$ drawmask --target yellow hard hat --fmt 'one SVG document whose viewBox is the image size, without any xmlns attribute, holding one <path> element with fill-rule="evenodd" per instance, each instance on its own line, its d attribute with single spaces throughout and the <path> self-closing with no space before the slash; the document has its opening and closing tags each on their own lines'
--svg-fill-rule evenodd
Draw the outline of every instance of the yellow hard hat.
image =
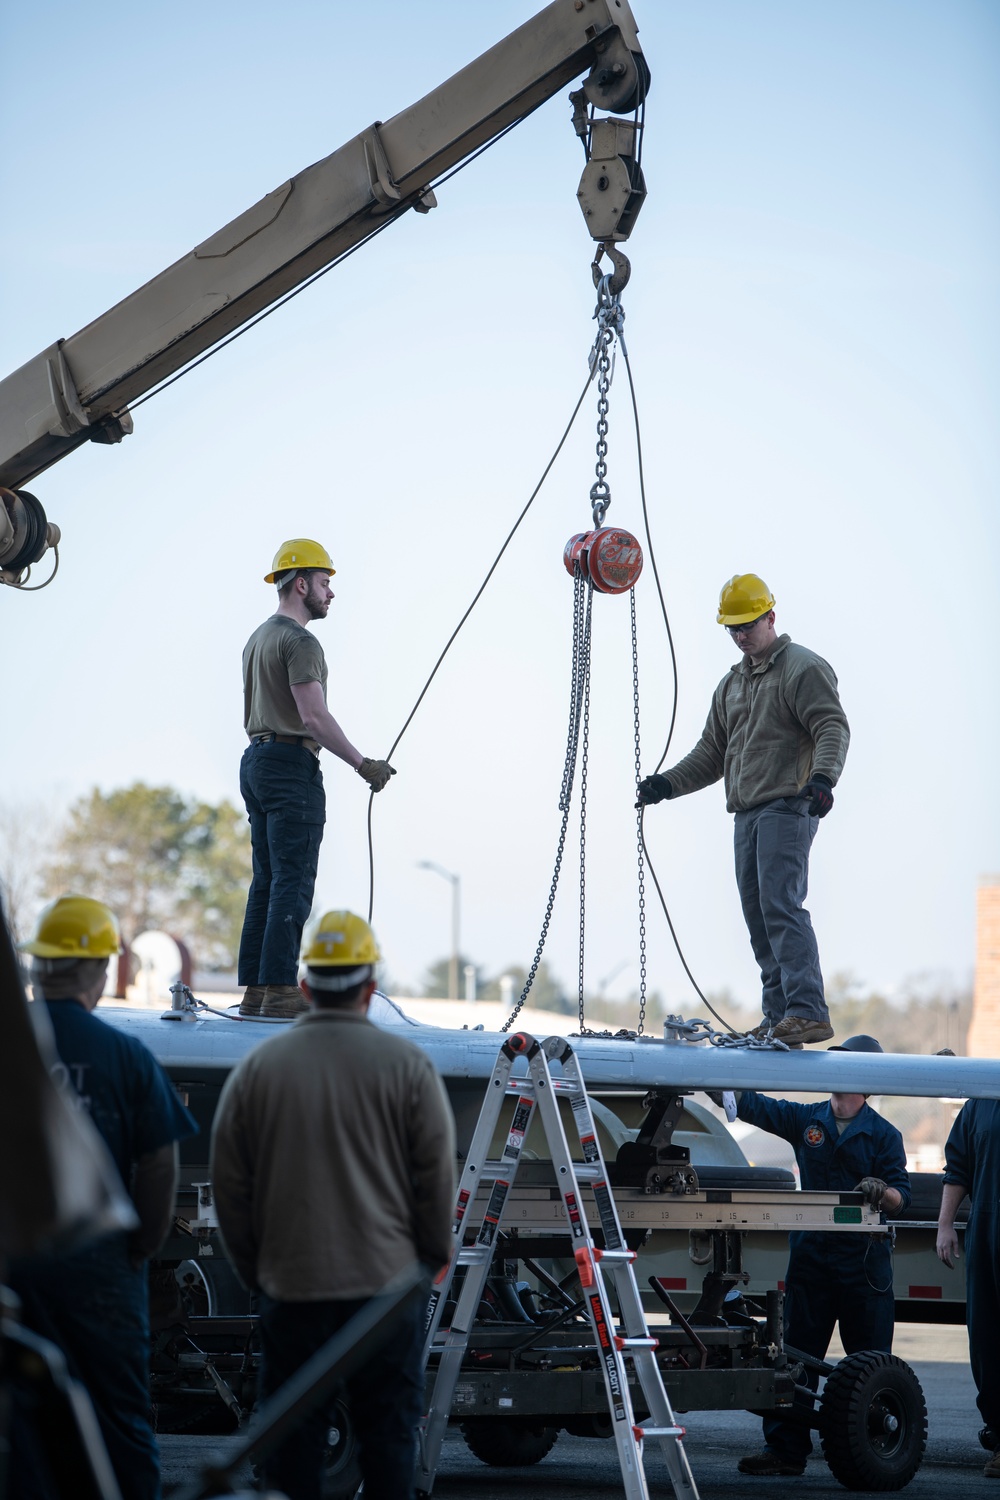
<svg viewBox="0 0 1000 1500">
<path fill-rule="evenodd" d="M 336 573 L 328 552 L 316 541 L 305 538 L 295 538 L 282 543 L 275 555 L 272 565 L 272 571 L 265 575 L 264 582 L 273 583 L 276 575 L 294 569 L 315 568 L 325 570 L 331 575 Z"/>
<path fill-rule="evenodd" d="M 754 621 L 770 611 L 775 606 L 775 599 L 765 582 L 756 574 L 733 575 L 721 589 L 717 622 L 725 626 L 744 624 Z"/>
<path fill-rule="evenodd" d="M 374 934 L 366 921 L 353 913 L 343 910 L 334 910 L 326 913 L 312 926 L 305 939 L 302 950 L 302 962 L 311 968 L 350 968 L 377 963 L 381 957 Z"/>
<path fill-rule="evenodd" d="M 108 906 L 101 902 L 87 897 L 69 895 L 56 899 L 42 910 L 33 940 L 20 945 L 22 951 L 40 957 L 54 959 L 88 958 L 95 959 L 107 958 L 123 951 L 118 920 Z"/>
</svg>

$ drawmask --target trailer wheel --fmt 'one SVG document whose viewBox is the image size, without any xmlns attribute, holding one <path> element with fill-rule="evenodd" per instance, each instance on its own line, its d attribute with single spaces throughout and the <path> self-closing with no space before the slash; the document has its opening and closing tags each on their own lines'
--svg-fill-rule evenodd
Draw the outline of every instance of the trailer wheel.
<svg viewBox="0 0 1000 1500">
<path fill-rule="evenodd" d="M 327 1442 L 322 1492 L 323 1500 L 353 1500 L 362 1480 L 355 1425 L 349 1408 L 343 1400 L 338 1398 L 331 1413 Z"/>
<path fill-rule="evenodd" d="M 850 1490 L 887 1491 L 902 1489 L 914 1476 L 923 1457 L 927 1435 L 927 1411 L 922 1389 L 914 1372 L 905 1362 L 886 1352 L 864 1351 L 843 1358 L 827 1378 L 819 1407 L 819 1423 L 824 1457 L 837 1480 Z"/>
<path fill-rule="evenodd" d="M 535 1464 L 547 1455 L 555 1443 L 558 1435 L 557 1428 L 529 1419 L 507 1418 L 487 1418 L 479 1420 L 470 1420 L 461 1424 L 461 1431 L 471 1452 L 484 1463 L 497 1467 L 515 1467 Z"/>
</svg>

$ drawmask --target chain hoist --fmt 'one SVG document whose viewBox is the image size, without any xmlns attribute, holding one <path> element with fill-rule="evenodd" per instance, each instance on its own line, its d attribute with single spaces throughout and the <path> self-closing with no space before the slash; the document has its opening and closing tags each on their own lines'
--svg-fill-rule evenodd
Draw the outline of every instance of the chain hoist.
<svg viewBox="0 0 1000 1500">
<path fill-rule="evenodd" d="M 564 856 L 572 794 L 578 760 L 580 768 L 578 1007 L 580 1031 L 586 1034 L 585 999 L 587 797 L 588 793 L 591 647 L 594 594 L 630 593 L 634 722 L 635 785 L 641 778 L 637 639 L 634 588 L 644 566 L 641 545 L 631 532 L 603 524 L 612 499 L 607 476 L 609 394 L 613 379 L 616 344 L 624 345 L 621 294 L 631 274 L 628 260 L 614 244 L 600 245 L 591 269 L 598 297 L 594 315 L 598 326 L 589 361 L 591 380 L 596 378 L 598 395 L 595 479 L 590 491 L 593 530 L 572 536 L 564 549 L 564 565 L 574 580 L 572 654 L 569 722 L 559 804 L 562 816 L 555 863 L 538 944 L 518 1002 L 502 1029 L 507 1032 L 523 1007 L 538 971 L 549 929 Z M 640 974 L 639 1035 L 644 1029 L 646 1000 L 645 886 L 641 822 L 637 822 Z M 603 253 L 608 255 L 614 269 L 602 274 L 600 263 Z"/>
</svg>

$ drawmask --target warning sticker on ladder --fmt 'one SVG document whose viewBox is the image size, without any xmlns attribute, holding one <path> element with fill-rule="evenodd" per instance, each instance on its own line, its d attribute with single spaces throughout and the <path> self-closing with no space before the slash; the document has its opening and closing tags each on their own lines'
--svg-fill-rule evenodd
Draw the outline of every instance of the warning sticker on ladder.
<svg viewBox="0 0 1000 1500">
<path fill-rule="evenodd" d="M 453 1234 L 457 1233 L 462 1223 L 472 1195 L 469 1190 L 463 1188 L 460 1192 L 457 1199 L 455 1217 L 451 1226 Z"/>
<path fill-rule="evenodd" d="M 524 1143 L 524 1138 L 531 1116 L 534 1100 L 520 1096 L 517 1102 L 503 1154 L 504 1159 L 515 1159 L 519 1158 Z"/>
<path fill-rule="evenodd" d="M 510 1186 L 509 1182 L 497 1178 L 493 1186 L 477 1239 L 479 1245 L 489 1245 L 493 1242 L 503 1210 L 504 1205 Z"/>
<path fill-rule="evenodd" d="M 617 1215 L 608 1184 L 603 1182 L 593 1184 L 593 1192 L 606 1247 L 612 1249 L 622 1248 Z"/>
</svg>

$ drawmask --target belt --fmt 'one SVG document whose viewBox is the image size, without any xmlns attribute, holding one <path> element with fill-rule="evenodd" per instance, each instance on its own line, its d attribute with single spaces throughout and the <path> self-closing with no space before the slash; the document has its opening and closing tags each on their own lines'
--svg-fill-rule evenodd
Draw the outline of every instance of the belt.
<svg viewBox="0 0 1000 1500">
<path fill-rule="evenodd" d="M 309 737 L 284 734 L 273 732 L 267 732 L 251 736 L 251 743 L 257 744 L 275 742 L 300 746 L 306 749 L 318 757 L 321 747 L 316 741 Z"/>
</svg>

